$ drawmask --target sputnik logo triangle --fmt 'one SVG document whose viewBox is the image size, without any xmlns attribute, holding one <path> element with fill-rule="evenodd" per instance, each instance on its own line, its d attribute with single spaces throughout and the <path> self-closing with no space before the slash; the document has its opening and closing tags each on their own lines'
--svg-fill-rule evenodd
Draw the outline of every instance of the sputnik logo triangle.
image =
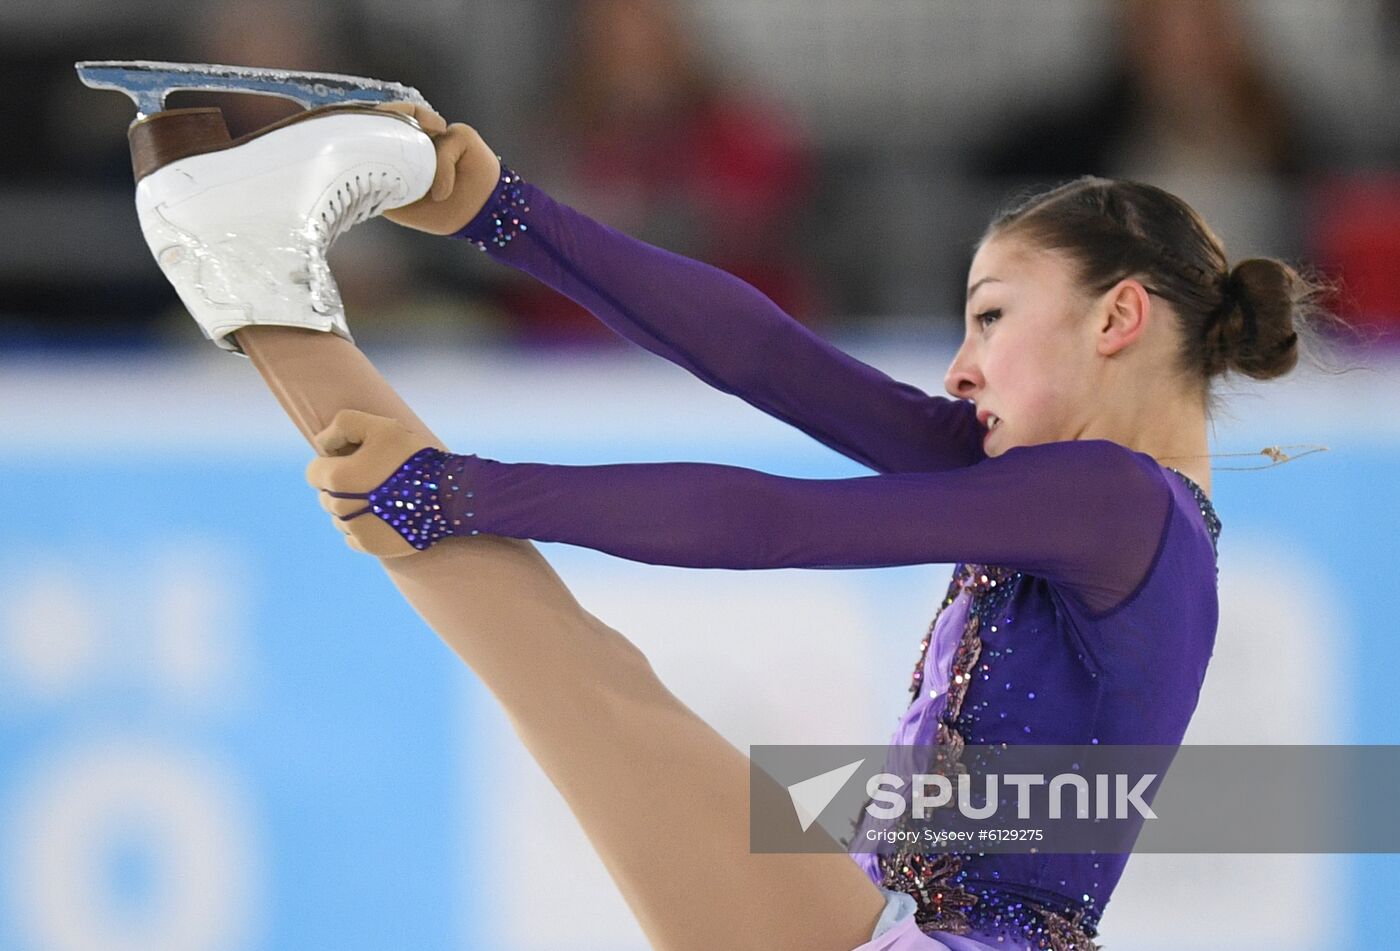
<svg viewBox="0 0 1400 951">
<path fill-rule="evenodd" d="M 864 762 L 862 759 L 788 786 L 788 791 L 803 831 L 806 832 L 840 791 L 849 779 Z"/>
</svg>

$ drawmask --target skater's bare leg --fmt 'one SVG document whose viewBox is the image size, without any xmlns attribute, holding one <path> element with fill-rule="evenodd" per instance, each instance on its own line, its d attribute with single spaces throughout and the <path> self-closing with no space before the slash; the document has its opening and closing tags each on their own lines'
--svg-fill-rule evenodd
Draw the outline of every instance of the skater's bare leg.
<svg viewBox="0 0 1400 951">
<path fill-rule="evenodd" d="M 883 895 L 846 854 L 765 855 L 749 853 L 749 760 L 670 693 L 634 644 L 583 609 L 537 550 L 527 542 L 484 535 L 449 540 L 418 554 L 381 561 L 390 578 L 425 620 L 474 671 L 503 706 L 522 741 L 565 798 L 655 948 L 661 951 L 713 951 L 717 949 L 848 951 L 867 941 L 884 906 Z M 278 327 L 248 327 L 237 338 L 301 432 L 308 437 L 326 427 L 342 408 L 391 417 L 424 435 L 432 435 L 354 345 L 333 334 Z"/>
</svg>

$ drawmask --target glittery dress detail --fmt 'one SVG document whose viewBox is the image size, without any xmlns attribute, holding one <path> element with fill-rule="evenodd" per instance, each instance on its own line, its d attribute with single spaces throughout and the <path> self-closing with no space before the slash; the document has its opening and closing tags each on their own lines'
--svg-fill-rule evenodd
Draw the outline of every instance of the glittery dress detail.
<svg viewBox="0 0 1400 951">
<path fill-rule="evenodd" d="M 504 248 L 520 233 L 528 230 L 528 226 L 522 219 L 530 210 L 522 189 L 521 178 L 503 164 L 501 175 L 492 197 L 475 221 L 479 222 L 484 214 L 490 225 L 490 232 L 470 239 L 481 251 L 487 251 L 489 247 Z"/>
<path fill-rule="evenodd" d="M 327 492 L 329 496 L 342 499 L 363 499 L 368 504 L 363 508 L 340 518 L 347 520 L 369 516 L 378 517 L 388 524 L 415 549 L 425 550 L 448 536 L 479 534 L 474 525 L 471 501 L 475 493 L 463 489 L 457 482 L 458 456 L 435 448 L 424 448 L 409 458 L 379 486 L 367 493 Z"/>
<path fill-rule="evenodd" d="M 730 274 L 630 238 L 578 213 L 505 168 L 495 200 L 457 235 L 583 305 L 615 332 L 871 469 L 876 475 L 847 479 L 792 479 L 730 466 L 676 463 L 558 466 L 453 456 L 446 467 L 474 500 L 443 505 L 449 525 L 471 510 L 474 531 L 579 545 L 637 561 L 702 568 L 847 568 L 923 564 L 956 564 L 944 602 L 921 646 L 912 693 L 892 743 L 1178 745 L 1194 711 L 1212 650 L 1218 618 L 1216 552 L 1220 523 L 1200 487 L 1148 456 L 1102 439 L 1019 446 L 988 458 L 972 403 L 929 395 L 845 354 L 785 314 L 762 294 Z M 874 882 L 914 896 L 918 926 L 929 934 L 962 934 L 1036 948 L 1088 948 L 1128 854 L 904 854 L 892 859 L 860 852 L 853 856 Z"/>
<path fill-rule="evenodd" d="M 916 902 L 915 921 L 927 933 L 1014 935 L 1035 948 L 1056 951 L 1092 951 L 1101 912 L 1092 896 L 1086 893 L 1077 898 L 1046 891 L 1033 898 L 1024 888 L 969 883 L 965 852 L 921 853 L 910 839 L 891 854 L 859 854 L 856 859 L 883 887 L 912 895 Z M 955 764 L 981 713 L 992 705 L 988 700 L 963 712 L 964 697 L 975 682 L 989 683 L 998 673 L 998 658 L 1015 650 L 989 651 L 984 661 L 980 630 L 1013 620 L 1004 613 L 1022 573 L 994 566 L 958 564 L 930 630 L 921 641 L 911 684 L 911 712 L 938 692 L 925 687 L 925 679 L 944 685 L 936 730 L 932 737 L 918 735 L 919 731 L 897 730 L 890 743 L 935 745 Z M 1222 523 L 1201 487 L 1179 470 L 1167 468 L 1190 490 L 1215 554 Z M 937 653 L 949 648 L 934 641 L 934 632 L 960 598 L 971 600 L 965 611 L 949 615 L 959 635 L 950 662 L 937 663 Z M 901 726 L 918 719 L 917 715 L 906 713 Z"/>
</svg>

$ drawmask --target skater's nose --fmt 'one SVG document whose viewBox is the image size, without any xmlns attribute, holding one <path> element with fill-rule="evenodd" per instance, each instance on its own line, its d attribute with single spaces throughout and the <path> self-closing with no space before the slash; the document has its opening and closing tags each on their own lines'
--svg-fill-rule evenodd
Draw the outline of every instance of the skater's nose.
<svg viewBox="0 0 1400 951">
<path fill-rule="evenodd" d="M 954 357 L 945 376 L 945 390 L 954 397 L 964 399 L 971 398 L 984 383 L 975 359 L 972 341 L 966 338 Z"/>
</svg>

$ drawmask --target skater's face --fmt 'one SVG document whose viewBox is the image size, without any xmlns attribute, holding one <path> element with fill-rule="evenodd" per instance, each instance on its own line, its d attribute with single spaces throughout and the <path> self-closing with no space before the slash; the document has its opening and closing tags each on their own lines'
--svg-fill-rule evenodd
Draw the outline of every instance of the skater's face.
<svg viewBox="0 0 1400 951">
<path fill-rule="evenodd" d="M 983 429 L 983 445 L 988 456 L 997 456 L 1012 447 L 1075 439 L 1094 421 L 1098 354 L 1091 316 L 1095 302 L 1078 288 L 1070 261 L 1058 252 L 1040 250 L 1013 236 L 1001 235 L 985 241 L 975 256 L 969 272 L 964 339 L 944 379 L 949 394 L 974 401 Z"/>
</svg>

